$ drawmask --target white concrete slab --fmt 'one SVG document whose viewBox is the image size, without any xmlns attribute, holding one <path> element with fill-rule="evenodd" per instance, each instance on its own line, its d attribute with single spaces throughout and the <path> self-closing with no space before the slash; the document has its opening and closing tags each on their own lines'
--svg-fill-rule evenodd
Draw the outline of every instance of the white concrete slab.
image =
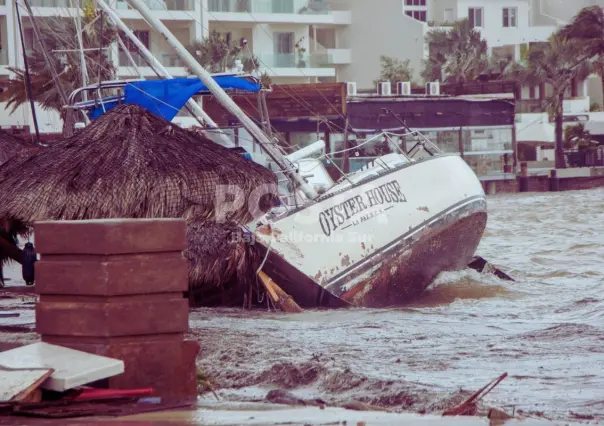
<svg viewBox="0 0 604 426">
<path fill-rule="evenodd" d="M 123 373 L 125 368 L 123 361 L 91 354 L 43 342 L 39 342 L 0 353 L 0 364 L 9 368 L 51 368 L 55 370 L 51 376 L 42 386 L 45 390 L 64 391 L 69 389 Z"/>
<path fill-rule="evenodd" d="M 51 370 L 47 368 L 41 369 L 6 369 L 2 366 L 0 366 L 0 402 L 7 402 L 11 400 L 22 392 L 26 390 L 48 373 Z"/>
</svg>

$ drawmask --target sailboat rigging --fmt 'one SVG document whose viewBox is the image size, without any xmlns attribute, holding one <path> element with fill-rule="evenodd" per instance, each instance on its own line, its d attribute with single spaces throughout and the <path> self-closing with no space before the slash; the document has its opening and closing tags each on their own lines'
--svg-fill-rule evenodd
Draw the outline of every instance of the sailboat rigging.
<svg viewBox="0 0 604 426">
<path fill-rule="evenodd" d="M 325 143 L 321 141 L 288 155 L 240 109 L 227 93 L 226 77 L 242 77 L 253 83 L 253 78 L 233 75 L 211 76 L 150 10 L 143 0 L 127 0 L 130 6 L 139 12 L 151 27 L 161 35 L 198 79 L 175 79 L 156 82 L 112 82 L 116 86 L 122 85 L 125 95 L 114 98 L 111 102 L 140 102 L 141 98 L 155 106 L 164 101 L 152 90 L 151 83 L 161 84 L 168 93 L 171 85 L 184 84 L 189 92 L 181 92 L 182 103 L 200 91 L 208 91 L 242 124 L 292 184 L 290 189 L 291 201 L 274 208 L 258 221 L 246 225 L 266 251 L 266 259 L 261 268 L 302 306 L 340 306 L 344 305 L 387 306 L 403 303 L 421 293 L 441 271 L 463 269 L 471 261 L 485 228 L 487 217 L 486 198 L 480 181 L 464 160 L 457 155 L 443 153 L 436 145 L 409 129 L 399 134 L 376 131 L 377 135 L 360 144 L 368 143 L 375 138 L 383 138 L 393 151 L 378 157 L 371 163 L 335 182 L 329 176 L 321 160 L 334 161 L 325 151 Z M 97 2 L 120 27 L 119 16 L 102 0 Z M 396 142 L 397 138 L 414 140 L 411 149 Z M 152 96 L 135 97 L 136 89 L 143 93 L 150 89 Z M 78 104 L 87 109 L 91 104 Z"/>
</svg>

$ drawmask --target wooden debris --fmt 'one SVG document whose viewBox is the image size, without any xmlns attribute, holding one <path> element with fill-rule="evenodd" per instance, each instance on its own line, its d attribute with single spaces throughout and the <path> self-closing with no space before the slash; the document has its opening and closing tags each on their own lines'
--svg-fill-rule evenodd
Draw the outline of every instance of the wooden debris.
<svg viewBox="0 0 604 426">
<path fill-rule="evenodd" d="M 32 403 L 41 401 L 41 394 L 40 387 L 52 374 L 55 370 L 48 368 L 21 368 L 13 369 L 5 367 L 0 367 L 0 375 L 3 379 L 0 383 L 0 401 L 14 403 Z"/>
<path fill-rule="evenodd" d="M 460 404 L 453 408 L 445 411 L 442 415 L 447 416 L 467 415 L 475 411 L 477 401 L 478 402 L 503 380 L 508 376 L 508 373 L 506 372 L 480 389 Z"/>
<path fill-rule="evenodd" d="M 513 417 L 513 416 L 499 409 L 495 408 L 491 408 L 488 413 L 487 418 L 493 421 L 503 421 L 514 418 Z"/>
<path fill-rule="evenodd" d="M 276 306 L 283 311 L 289 313 L 301 313 L 303 311 L 293 299 L 293 298 L 286 293 L 264 272 L 260 271 L 258 274 L 269 296 L 275 305 Z"/>
</svg>

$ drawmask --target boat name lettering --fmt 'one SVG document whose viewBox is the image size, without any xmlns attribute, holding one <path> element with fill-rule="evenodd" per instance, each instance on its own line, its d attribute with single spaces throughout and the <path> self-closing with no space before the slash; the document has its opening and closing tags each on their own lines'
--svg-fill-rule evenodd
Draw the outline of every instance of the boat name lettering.
<svg viewBox="0 0 604 426">
<path fill-rule="evenodd" d="M 352 218 L 373 207 L 381 205 L 407 202 L 405 195 L 402 193 L 400 185 L 396 180 L 395 180 L 366 191 L 361 195 L 354 196 L 334 206 L 319 213 L 319 219 L 321 227 L 325 235 L 330 236 L 332 232 L 336 230 Z M 379 213 L 374 214 L 369 214 L 361 222 L 369 218 L 377 216 Z M 360 221 L 353 221 L 352 225 L 358 224 Z"/>
</svg>

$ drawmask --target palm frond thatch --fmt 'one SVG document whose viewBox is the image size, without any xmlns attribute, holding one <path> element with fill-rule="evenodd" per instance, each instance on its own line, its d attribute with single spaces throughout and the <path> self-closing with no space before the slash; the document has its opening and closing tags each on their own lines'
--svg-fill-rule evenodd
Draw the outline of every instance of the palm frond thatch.
<svg viewBox="0 0 604 426">
<path fill-rule="evenodd" d="M 0 165 L 1 165 L 7 162 L 16 155 L 22 153 L 38 149 L 36 145 L 17 136 L 11 134 L 5 131 L 0 129 Z"/>
<path fill-rule="evenodd" d="M 251 244 L 243 238 L 238 238 L 242 235 L 239 225 L 232 221 L 223 223 L 209 222 L 202 223 L 196 222 L 189 222 L 187 228 L 188 248 L 185 253 L 189 266 L 189 281 L 190 299 L 195 303 L 200 298 L 206 305 L 208 301 L 208 295 L 217 294 L 225 290 L 230 290 L 234 293 L 234 297 L 230 297 L 228 301 L 240 304 L 244 298 L 244 294 L 248 294 L 256 279 L 256 272 L 261 264 L 263 256 L 259 246 Z"/>
<path fill-rule="evenodd" d="M 74 90 L 82 86 L 81 58 L 77 38 L 77 29 L 74 20 L 61 17 L 34 17 L 40 28 L 41 40 L 34 38 L 32 49 L 28 54 L 28 66 L 31 78 L 32 96 L 45 110 L 54 110 L 61 113 L 63 105 L 58 87 L 59 82 L 67 97 Z M 106 15 L 101 16 L 100 12 L 92 10 L 84 14 L 83 19 L 82 40 L 85 62 L 90 82 L 98 80 L 102 81 L 114 79 L 116 68 L 109 59 L 107 47 L 117 40 L 117 32 Z M 15 76 L 7 83 L 5 96 L 8 100 L 6 107 L 12 114 L 21 105 L 28 101 L 25 82 L 26 82 L 25 70 L 14 67 L 8 67 Z M 44 54 L 45 49 L 49 54 L 51 63 L 49 67 Z M 58 82 L 53 79 L 52 67 L 58 76 Z M 97 49 L 102 45 L 104 49 Z"/>
<path fill-rule="evenodd" d="M 122 105 L 116 107 L 74 136 L 54 144 L 26 158 L 21 158 L 10 162 L 0 169 L 0 219 L 30 223 L 41 220 L 80 220 L 100 218 L 153 218 L 182 217 L 195 221 L 222 219 L 246 223 L 257 217 L 269 208 L 276 191 L 276 177 L 272 172 L 223 147 L 174 125 L 136 105 Z"/>
</svg>

